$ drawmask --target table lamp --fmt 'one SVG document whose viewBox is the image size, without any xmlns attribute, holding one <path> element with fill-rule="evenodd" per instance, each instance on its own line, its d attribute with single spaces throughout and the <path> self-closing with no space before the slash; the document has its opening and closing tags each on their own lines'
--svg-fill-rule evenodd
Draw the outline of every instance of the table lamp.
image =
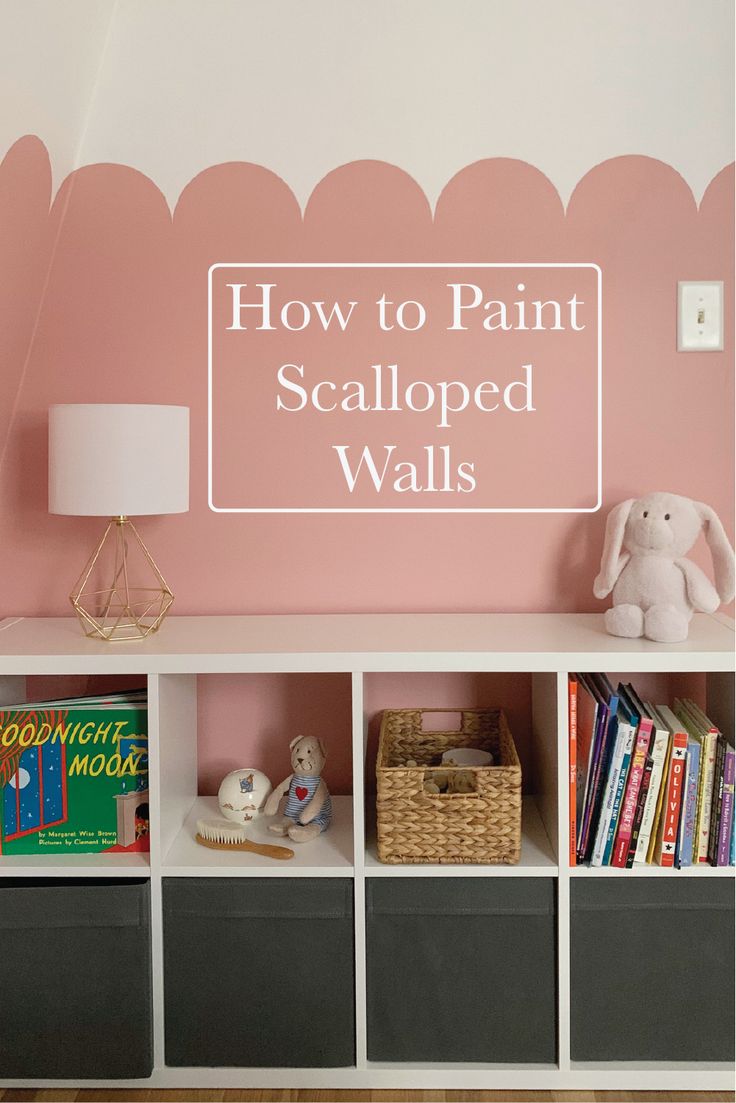
<svg viewBox="0 0 736 1103">
<path fill-rule="evenodd" d="M 87 636 L 109 640 L 142 639 L 158 629 L 173 601 L 173 594 L 129 517 L 136 516 L 187 512 L 189 494 L 189 408 L 180 406 L 132 404 L 67 404 L 49 408 L 49 511 L 54 514 L 109 517 L 106 529 L 69 597 Z"/>
</svg>

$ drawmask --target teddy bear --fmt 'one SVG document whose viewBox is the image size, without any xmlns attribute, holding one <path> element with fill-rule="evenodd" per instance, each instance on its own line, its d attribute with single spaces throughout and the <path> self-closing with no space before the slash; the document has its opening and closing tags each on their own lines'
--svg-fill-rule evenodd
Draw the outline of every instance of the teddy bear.
<svg viewBox="0 0 736 1103">
<path fill-rule="evenodd" d="M 321 775 L 326 759 L 326 750 L 321 740 L 311 736 L 298 736 L 290 742 L 292 772 L 271 792 L 264 807 L 264 814 L 270 816 L 278 813 L 280 801 L 286 794 L 286 802 L 281 816 L 269 826 L 268 830 L 280 836 L 287 836 L 296 842 L 304 842 L 314 838 L 329 827 L 332 817 L 332 805 L 329 792 Z"/>
<path fill-rule="evenodd" d="M 629 499 L 616 506 L 608 515 L 600 571 L 594 582 L 594 596 L 604 598 L 613 590 L 613 607 L 605 613 L 605 627 L 610 634 L 630 638 L 644 637 L 658 642 L 673 643 L 686 640 L 693 611 L 715 612 L 721 603 L 727 603 L 734 598 L 734 553 L 719 519 L 712 507 L 672 493 L 656 492 L 637 500 Z M 685 556 L 695 542 L 702 528 L 712 556 L 715 580 L 715 587 L 700 568 Z"/>
</svg>

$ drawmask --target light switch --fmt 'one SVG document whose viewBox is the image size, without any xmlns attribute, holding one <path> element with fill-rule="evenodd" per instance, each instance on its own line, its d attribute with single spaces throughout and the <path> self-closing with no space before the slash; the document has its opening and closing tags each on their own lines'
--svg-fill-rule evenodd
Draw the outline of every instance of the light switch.
<svg viewBox="0 0 736 1103">
<path fill-rule="evenodd" d="M 680 281 L 678 285 L 678 334 L 677 345 L 678 351 L 723 351 L 723 281 L 700 281 L 696 282 Z"/>
</svg>

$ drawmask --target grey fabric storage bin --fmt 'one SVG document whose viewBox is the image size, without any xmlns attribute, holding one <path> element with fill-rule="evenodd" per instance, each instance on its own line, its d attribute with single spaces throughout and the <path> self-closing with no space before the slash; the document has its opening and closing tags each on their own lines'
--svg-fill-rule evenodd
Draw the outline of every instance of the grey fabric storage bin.
<svg viewBox="0 0 736 1103">
<path fill-rule="evenodd" d="M 0 1016 L 0 1078 L 60 1079 L 107 1078 L 144 1078 L 152 1073 L 151 945 L 150 940 L 150 887 L 148 881 L 103 878 L 26 880 L 3 878 L 0 882 L 0 945 L 2 949 Z"/>
<path fill-rule="evenodd" d="M 549 1063 L 556 1061 L 556 971 L 554 886 L 551 878 L 482 877 L 390 878 L 367 879 L 367 951 L 368 1053 L 370 1060 L 403 1062 L 422 1061 Z"/>
<path fill-rule="evenodd" d="M 726 1061 L 734 1058 L 734 881 L 703 877 L 679 877 L 675 870 L 669 878 L 574 880 L 571 885 L 571 1051 L 574 1061 Z"/>
<path fill-rule="evenodd" d="M 324 878 L 207 878 L 164 878 L 164 950 L 166 1063 L 173 1066 L 328 1067 L 352 1066 L 355 1061 L 353 901 L 352 879 Z"/>
</svg>

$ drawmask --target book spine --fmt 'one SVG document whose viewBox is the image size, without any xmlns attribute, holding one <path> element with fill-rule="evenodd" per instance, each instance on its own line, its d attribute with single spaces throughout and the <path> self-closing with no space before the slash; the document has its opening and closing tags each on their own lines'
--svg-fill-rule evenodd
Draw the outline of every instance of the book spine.
<svg viewBox="0 0 736 1103">
<path fill-rule="evenodd" d="M 635 860 L 645 807 L 651 783 L 654 761 L 651 755 L 647 755 L 644 768 L 637 805 L 626 863 L 626 868 L 632 868 Z"/>
<path fill-rule="evenodd" d="M 683 775 L 682 776 L 682 786 L 681 803 L 675 848 L 675 855 L 674 862 L 675 868 L 681 868 L 682 862 L 682 850 L 684 839 L 686 801 L 690 774 L 690 750 L 689 745 L 686 745 L 685 751 Z"/>
<path fill-rule="evenodd" d="M 684 806 L 681 815 L 681 841 L 678 855 L 680 867 L 693 865 L 693 851 L 695 836 L 698 785 L 701 754 L 701 746 L 694 740 L 688 744 L 688 772 Z"/>
<path fill-rule="evenodd" d="M 730 841 L 733 816 L 734 794 L 734 749 L 729 745 L 725 748 L 724 757 L 723 788 L 722 805 L 718 845 L 717 862 L 718 866 L 727 866 L 730 861 Z"/>
<path fill-rule="evenodd" d="M 695 793 L 695 801 L 691 864 L 698 864 L 698 853 L 700 836 L 699 831 L 701 820 L 703 787 L 705 767 L 705 738 L 703 734 L 692 736 L 699 750 L 698 771 Z M 676 715 L 686 723 L 688 716 L 682 716 L 675 709 Z"/>
<path fill-rule="evenodd" d="M 642 864 L 648 862 L 651 839 L 656 836 L 658 817 L 658 812 L 660 805 L 669 744 L 668 735 L 664 730 L 654 732 L 652 752 L 653 765 L 649 791 L 647 796 L 634 862 Z"/>
<path fill-rule="evenodd" d="M 718 829 L 721 810 L 723 787 L 723 769 L 725 750 L 725 738 L 719 733 L 717 740 L 714 773 L 714 778 L 710 822 L 710 828 L 708 846 L 708 862 L 712 865 L 717 865 Z"/>
<path fill-rule="evenodd" d="M 577 820 L 576 816 L 577 794 L 577 695 L 578 685 L 576 679 L 570 678 L 568 682 L 569 732 L 569 818 L 570 822 L 569 849 L 569 863 L 571 867 L 577 865 Z"/>
<path fill-rule="evenodd" d="M 706 742 L 705 735 L 696 736 L 696 741 L 699 748 L 699 762 L 698 777 L 696 785 L 696 801 L 692 848 L 692 864 L 698 864 L 699 858 L 700 832 L 703 793 L 706 762 Z"/>
<path fill-rule="evenodd" d="M 614 842 L 619 822 L 631 762 L 635 729 L 629 726 L 625 739 L 624 752 L 616 784 L 611 815 L 606 837 L 605 847 L 601 864 L 607 866 L 611 864 Z"/>
<path fill-rule="evenodd" d="M 594 825 L 596 821 L 598 796 L 602 767 L 602 760 L 605 754 L 606 735 L 608 722 L 608 713 L 606 708 L 599 709 L 594 740 L 592 771 L 589 775 L 587 789 L 587 798 L 583 813 L 583 822 L 581 832 L 581 840 L 578 849 L 578 863 L 584 862 L 591 857 L 591 850 L 594 837 Z"/>
<path fill-rule="evenodd" d="M 657 859 L 657 855 L 660 838 L 660 827 L 662 819 L 662 812 L 665 802 L 668 780 L 670 760 L 672 752 L 671 737 L 670 735 L 667 746 L 654 814 L 646 858 L 647 864 L 653 864 Z"/>
<path fill-rule="evenodd" d="M 701 804 L 698 823 L 698 863 L 708 863 L 708 857 L 710 834 L 710 826 L 715 778 L 715 768 L 717 744 L 717 732 L 708 732 L 703 739 L 703 752 L 705 759 L 702 771 L 702 783 Z"/>
<path fill-rule="evenodd" d="M 653 726 L 643 718 L 640 722 L 622 805 L 620 820 L 611 857 L 611 865 L 620 868 L 625 868 L 627 860 L 640 789 Z"/>
<path fill-rule="evenodd" d="M 591 860 L 591 864 L 595 866 L 602 866 L 609 825 L 614 803 L 616 787 L 623 757 L 623 726 L 620 724 L 613 749 L 602 798 Z"/>
<path fill-rule="evenodd" d="M 686 760 L 686 749 L 687 737 L 684 732 L 674 732 L 672 739 L 672 750 L 667 778 L 665 802 L 662 809 L 661 842 L 658 852 L 658 861 L 661 866 L 673 867 L 681 807 L 684 775 Z"/>
<path fill-rule="evenodd" d="M 592 862 L 595 841 L 605 809 L 606 786 L 612 760 L 615 750 L 618 731 L 618 722 L 616 714 L 612 709 L 617 708 L 617 698 L 611 697 L 610 708 L 604 712 L 604 723 L 591 802 L 585 849 L 585 859 Z"/>
</svg>

